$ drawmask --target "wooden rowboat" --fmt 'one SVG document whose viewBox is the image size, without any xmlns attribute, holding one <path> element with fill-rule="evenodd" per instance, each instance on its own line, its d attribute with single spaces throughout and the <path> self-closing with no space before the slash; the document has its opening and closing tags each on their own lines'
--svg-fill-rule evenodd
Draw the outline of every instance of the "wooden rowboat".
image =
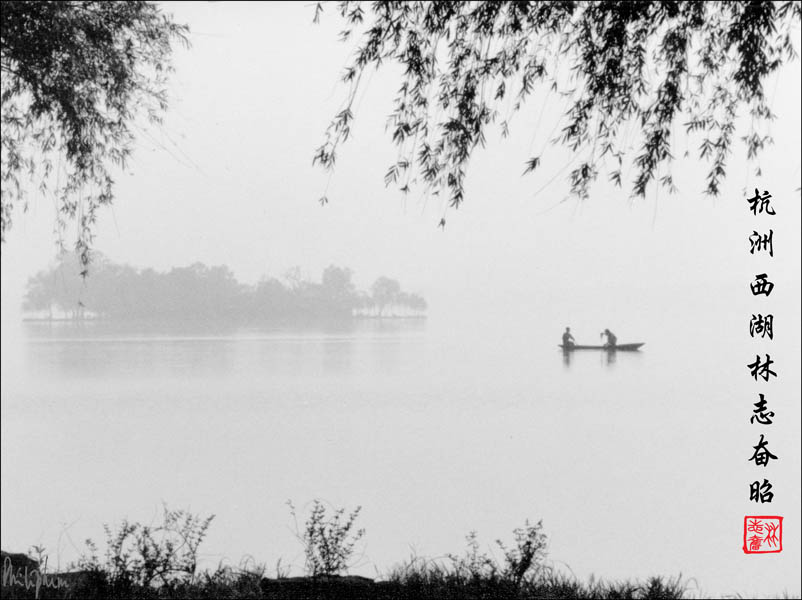
<svg viewBox="0 0 802 600">
<path fill-rule="evenodd" d="M 646 343 L 631 343 L 627 344 L 618 344 L 612 347 L 601 345 L 571 345 L 567 347 L 561 344 L 558 346 L 564 350 L 562 351 L 585 350 L 595 350 L 618 351 L 637 351 Z"/>
</svg>

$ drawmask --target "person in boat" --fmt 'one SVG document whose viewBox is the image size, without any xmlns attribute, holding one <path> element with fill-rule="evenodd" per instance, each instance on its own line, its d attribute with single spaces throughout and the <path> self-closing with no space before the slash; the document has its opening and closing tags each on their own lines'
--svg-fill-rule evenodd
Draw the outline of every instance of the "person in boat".
<svg viewBox="0 0 802 600">
<path fill-rule="evenodd" d="M 603 333 L 607 338 L 605 345 L 604 343 L 605 348 L 612 349 L 616 347 L 617 342 L 617 338 L 609 329 L 605 329 Z"/>
<path fill-rule="evenodd" d="M 575 345 L 575 341 L 570 331 L 570 327 L 566 327 L 565 331 L 562 336 L 563 348 L 568 349 Z"/>
</svg>

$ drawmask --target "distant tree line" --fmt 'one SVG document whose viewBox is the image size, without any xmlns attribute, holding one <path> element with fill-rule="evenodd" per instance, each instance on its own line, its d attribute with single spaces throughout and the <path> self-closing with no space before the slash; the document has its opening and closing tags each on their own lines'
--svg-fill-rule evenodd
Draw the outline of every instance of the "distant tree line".
<svg viewBox="0 0 802 600">
<path fill-rule="evenodd" d="M 209 266 L 199 263 L 162 272 L 117 264 L 100 255 L 93 259 L 93 271 L 87 279 L 80 276 L 82 266 L 78 255 L 65 253 L 52 266 L 29 279 L 23 307 L 28 314 L 42 318 L 166 319 L 219 318 L 250 320 L 290 320 L 298 318 L 403 317 L 422 316 L 428 305 L 421 296 L 403 291 L 398 281 L 380 276 L 371 286 L 369 292 L 357 290 L 350 269 L 331 265 L 323 271 L 320 282 L 309 281 L 302 276 L 299 268 L 290 269 L 282 279 L 264 276 L 255 286 L 238 282 L 227 266 Z"/>
</svg>

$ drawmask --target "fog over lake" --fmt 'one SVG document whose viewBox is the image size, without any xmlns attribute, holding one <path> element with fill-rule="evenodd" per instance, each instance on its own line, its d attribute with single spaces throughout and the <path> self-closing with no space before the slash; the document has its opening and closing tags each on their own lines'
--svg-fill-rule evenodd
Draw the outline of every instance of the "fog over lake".
<svg viewBox="0 0 802 600">
<path fill-rule="evenodd" d="M 45 199 L 17 216 L 2 255 L 2 548 L 22 552 L 40 543 L 63 565 L 79 556 L 87 537 L 103 541 L 102 525 L 127 519 L 150 522 L 166 504 L 216 516 L 200 551 L 205 566 L 252 556 L 272 569 L 279 558 L 300 574 L 304 561 L 286 501 L 304 509 L 316 497 L 336 507 L 363 507 L 359 523 L 367 530 L 354 573 L 374 577 L 413 554 L 434 558 L 460 552 L 473 529 L 486 550 L 527 520 L 542 520 L 549 539 L 547 563 L 578 575 L 619 579 L 682 575 L 703 595 L 800 593 L 800 304 L 800 75 L 797 63 L 781 72 L 774 91 L 774 143 L 760 160 L 760 178 L 740 147 L 730 157 L 728 178 L 718 199 L 702 196 L 705 166 L 679 155 L 673 168 L 680 194 L 652 193 L 639 202 L 602 181 L 587 201 L 567 200 L 567 152 L 548 150 L 543 173 L 521 177 L 537 122 L 547 135 L 561 112 L 559 102 L 544 114 L 524 114 L 508 140 L 490 140 L 472 161 L 464 206 L 446 212 L 446 201 L 385 189 L 382 175 L 396 154 L 383 123 L 395 90 L 393 78 L 378 72 L 359 106 L 359 120 L 332 177 L 311 166 L 311 156 L 342 97 L 337 78 L 348 55 L 333 21 L 311 26 L 311 9 L 284 4 L 164 3 L 193 29 L 192 49 L 177 52 L 171 109 L 163 126 L 141 136 L 129 172 L 119 175 L 116 203 L 100 213 L 96 249 L 118 263 L 164 271 L 196 262 L 227 266 L 247 285 L 297 266 L 313 280 L 330 264 L 351 268 L 360 290 L 385 274 L 428 301 L 426 319 L 360 318 L 278 324 L 180 320 L 157 324 L 138 321 L 22 321 L 25 281 L 53 263 L 52 203 Z M 757 557 L 743 554 L 742 523 L 745 514 L 786 515 L 785 547 L 781 555 Z M 759 391 L 766 393 L 778 418 L 766 437 L 780 460 L 762 469 L 748 461 L 759 436 L 748 420 Z M 579 343 L 600 344 L 600 331 L 610 327 L 620 343 L 644 342 L 641 352 L 561 352 L 557 346 L 567 325 Z M 749 338 L 749 316 L 770 306 L 776 318 L 773 341 Z M 755 187 L 772 191 L 777 218 L 757 219 L 745 201 Z M 774 357 L 778 378 L 765 384 L 751 379 L 746 365 L 759 353 Z M 766 475 L 775 483 L 776 498 L 768 508 L 748 502 L 748 484 Z M 772 226 L 775 257 L 750 256 L 748 235 Z M 777 287 L 769 299 L 752 297 L 748 284 L 767 268 Z M 325 190 L 330 204 L 316 202 Z"/>
</svg>

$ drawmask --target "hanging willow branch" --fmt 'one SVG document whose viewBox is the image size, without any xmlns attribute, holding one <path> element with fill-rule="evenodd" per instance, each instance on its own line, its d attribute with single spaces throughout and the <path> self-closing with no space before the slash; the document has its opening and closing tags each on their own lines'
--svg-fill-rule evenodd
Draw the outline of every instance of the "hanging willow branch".
<svg viewBox="0 0 802 600">
<path fill-rule="evenodd" d="M 98 208 L 113 201 L 113 168 L 124 168 L 132 149 L 134 120 L 140 115 L 158 124 L 166 107 L 166 82 L 170 69 L 171 44 L 176 40 L 186 44 L 187 27 L 174 23 L 154 2 L 57 1 L 53 2 L 9 1 L 2 3 L 2 27 L 0 39 L 0 64 L 2 68 L 2 194 L 1 229 L 3 242 L 10 227 L 15 206 L 27 207 L 27 190 L 31 182 L 40 194 L 53 193 L 58 209 L 56 231 L 60 244 L 68 221 L 77 221 L 76 250 L 86 271 Z"/>
<path fill-rule="evenodd" d="M 340 38 L 358 40 L 342 81 L 349 87 L 343 109 L 334 117 L 313 162 L 333 169 L 338 148 L 349 136 L 357 94 L 366 70 L 396 62 L 403 72 L 387 125 L 400 154 L 384 178 L 407 193 L 416 182 L 433 195 L 443 193 L 454 208 L 463 203 L 465 174 L 472 152 L 484 143 L 489 129 L 494 126 L 506 137 L 511 119 L 542 88 L 563 97 L 568 103 L 558 135 L 542 141 L 570 148 L 579 162 L 568 176 L 572 195 L 587 199 L 591 185 L 603 171 L 616 186 L 629 185 L 632 197 L 643 197 L 654 182 L 675 192 L 670 166 L 673 159 L 672 132 L 676 123 L 699 141 L 698 156 L 709 165 L 704 193 L 718 195 L 740 116 L 749 116 L 750 129 L 741 136 L 751 160 L 771 141 L 765 127 L 773 117 L 763 88 L 768 76 L 797 56 L 790 37 L 802 13 L 800 2 L 687 2 L 683 1 L 539 2 L 483 1 L 459 2 L 339 2 L 333 3 L 346 26 Z M 542 163 L 540 155 L 525 159 L 525 172 L 535 171 Z M 633 166 L 632 182 L 622 182 L 622 167 Z M 632 151 L 627 138 L 633 125 L 639 137 Z M 318 3 L 315 22 L 325 9 Z"/>
</svg>

